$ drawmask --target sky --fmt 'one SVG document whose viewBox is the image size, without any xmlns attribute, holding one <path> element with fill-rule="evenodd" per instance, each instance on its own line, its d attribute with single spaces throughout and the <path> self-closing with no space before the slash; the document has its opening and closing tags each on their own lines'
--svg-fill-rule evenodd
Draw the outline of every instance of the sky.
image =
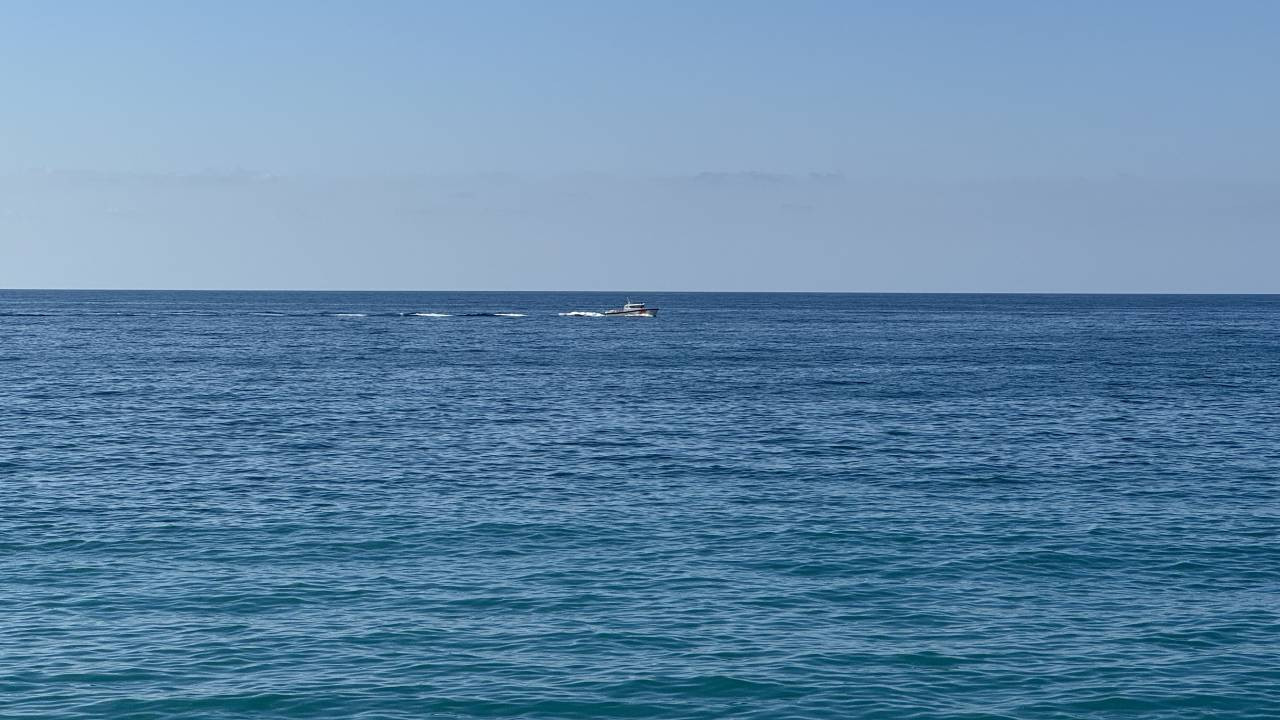
<svg viewBox="0 0 1280 720">
<path fill-rule="evenodd" d="M 0 288 L 759 290 L 917 292 L 1280 292 L 1280 2 L 922 2 L 695 0 L 494 2 L 358 1 L 0 1 Z"/>
</svg>

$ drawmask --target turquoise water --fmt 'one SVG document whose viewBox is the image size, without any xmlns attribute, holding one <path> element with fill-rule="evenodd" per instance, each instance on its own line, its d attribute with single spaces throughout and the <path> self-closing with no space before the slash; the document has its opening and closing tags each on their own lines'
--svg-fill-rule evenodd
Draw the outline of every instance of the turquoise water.
<svg viewBox="0 0 1280 720">
<path fill-rule="evenodd" d="M 655 320 L 560 316 L 618 305 L 620 295 L 567 294 L 3 292 L 0 306 L 0 718 L 1277 718 L 1280 702 L 1280 297 L 651 294 L 643 299 L 663 309 Z"/>
</svg>

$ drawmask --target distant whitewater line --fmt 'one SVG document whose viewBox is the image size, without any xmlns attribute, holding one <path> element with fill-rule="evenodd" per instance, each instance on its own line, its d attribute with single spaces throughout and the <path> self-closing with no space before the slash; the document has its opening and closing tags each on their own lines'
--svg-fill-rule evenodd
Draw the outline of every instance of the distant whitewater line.
<svg viewBox="0 0 1280 720">
<path fill-rule="evenodd" d="M 176 310 L 144 311 L 94 311 L 77 310 L 68 312 L 48 311 L 40 312 L 0 311 L 0 317 L 40 317 L 71 316 L 154 317 L 168 316 L 177 317 L 214 317 L 243 315 L 266 318 L 310 317 L 317 316 L 343 318 L 394 317 L 447 318 L 454 317 L 478 317 L 521 318 L 528 317 L 528 313 L 508 312 L 479 312 L 457 313 L 429 312 L 356 312 L 352 311 L 336 312 L 287 312 L 258 310 L 235 312 Z M 555 314 L 561 317 L 605 317 L 603 312 L 574 310 Z"/>
</svg>

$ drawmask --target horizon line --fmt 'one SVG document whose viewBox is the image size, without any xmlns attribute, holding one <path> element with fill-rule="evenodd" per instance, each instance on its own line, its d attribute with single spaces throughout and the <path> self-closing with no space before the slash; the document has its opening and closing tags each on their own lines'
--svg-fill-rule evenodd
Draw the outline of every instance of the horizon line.
<svg viewBox="0 0 1280 720">
<path fill-rule="evenodd" d="M 369 289 L 353 288 L 331 289 L 281 288 L 152 288 L 88 287 L 0 287 L 0 292 L 171 292 L 274 293 L 518 293 L 525 294 L 580 293 L 613 294 L 639 293 L 646 294 L 795 294 L 822 295 L 997 295 L 1030 296 L 1038 295 L 1065 296 L 1269 296 L 1280 295 L 1280 291 L 1270 292 L 1226 291 L 1186 291 L 1170 290 L 1148 291 L 1044 291 L 1032 290 L 998 291 L 824 290 L 598 290 L 576 289 L 546 290 L 516 289 Z"/>
</svg>

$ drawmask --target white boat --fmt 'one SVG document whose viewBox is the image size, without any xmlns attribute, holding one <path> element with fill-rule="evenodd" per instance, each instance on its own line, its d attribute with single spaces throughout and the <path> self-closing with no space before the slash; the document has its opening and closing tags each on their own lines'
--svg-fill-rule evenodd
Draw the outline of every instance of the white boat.
<svg viewBox="0 0 1280 720">
<path fill-rule="evenodd" d="M 605 310 L 604 315 L 609 316 L 622 316 L 655 317 L 659 308 L 649 308 L 642 302 L 633 302 L 629 298 L 622 308 Z"/>
</svg>

